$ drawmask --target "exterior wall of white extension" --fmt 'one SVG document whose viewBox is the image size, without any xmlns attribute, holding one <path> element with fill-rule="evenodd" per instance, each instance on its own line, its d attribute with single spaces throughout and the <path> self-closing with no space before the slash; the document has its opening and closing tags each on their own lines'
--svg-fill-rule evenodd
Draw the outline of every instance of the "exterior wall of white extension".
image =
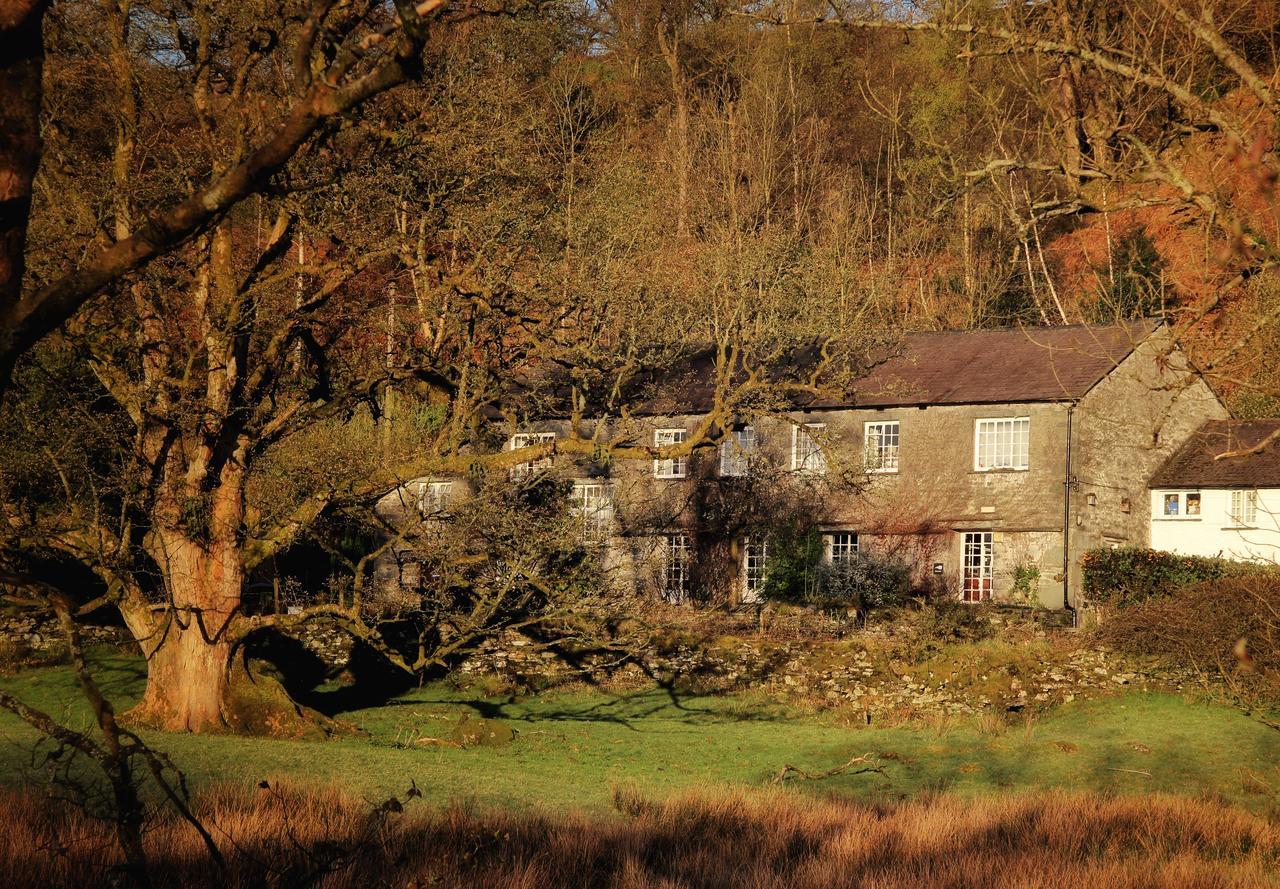
<svg viewBox="0 0 1280 889">
<path fill-rule="evenodd" d="M 1202 424 L 1152 476 L 1150 482 L 1150 543 L 1153 548 L 1180 554 L 1280 563 L 1280 418 L 1247 420 L 1217 420 Z"/>
<path fill-rule="evenodd" d="M 1184 555 L 1219 557 L 1241 560 L 1280 563 L 1280 488 L 1201 489 L 1201 488 L 1159 488 L 1151 491 L 1151 544 L 1153 548 Z"/>
</svg>

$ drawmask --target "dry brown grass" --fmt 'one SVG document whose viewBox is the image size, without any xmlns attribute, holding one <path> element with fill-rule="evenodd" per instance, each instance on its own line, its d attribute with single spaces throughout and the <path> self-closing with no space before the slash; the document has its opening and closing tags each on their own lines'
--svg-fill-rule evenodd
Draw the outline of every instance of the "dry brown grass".
<svg viewBox="0 0 1280 889">
<path fill-rule="evenodd" d="M 977 800 L 945 797 L 888 805 L 813 799 L 786 791 L 679 797 L 659 805 L 625 788 L 614 795 L 623 814 L 607 820 L 494 812 L 477 813 L 458 807 L 437 811 L 424 804 L 378 826 L 367 804 L 331 792 L 271 791 L 253 795 L 225 790 L 205 794 L 197 808 L 214 829 L 231 865 L 230 880 L 219 881 L 189 827 L 168 819 L 153 825 L 147 837 L 156 885 L 197 889 L 208 886 L 445 887 L 753 887 L 904 889 L 911 887 L 1105 887 L 1111 889 L 1266 886 L 1279 884 L 1280 826 L 1259 817 L 1213 802 L 1164 797 L 1114 798 L 1062 793 Z M 12 794 L 0 801 L 5 850 L 0 859 L 0 886 L 89 886 L 109 884 L 114 853 L 108 829 L 72 808 L 55 806 L 32 795 Z"/>
</svg>

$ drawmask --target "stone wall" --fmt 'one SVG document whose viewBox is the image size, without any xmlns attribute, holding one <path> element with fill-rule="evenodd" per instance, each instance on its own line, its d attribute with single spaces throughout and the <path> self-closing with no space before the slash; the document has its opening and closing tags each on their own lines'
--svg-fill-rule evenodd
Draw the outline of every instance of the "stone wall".
<svg viewBox="0 0 1280 889">
<path fill-rule="evenodd" d="M 0 614 L 0 662 L 9 665 L 20 665 L 27 662 L 46 662 L 63 658 L 66 653 L 66 638 L 56 619 L 52 615 L 19 612 Z M 87 646 L 101 644 L 137 648 L 125 627 L 81 624 L 82 642 Z"/>
<path fill-rule="evenodd" d="M 549 689 L 586 681 L 621 691 L 652 687 L 657 681 L 692 693 L 760 693 L 772 700 L 849 711 L 866 720 L 1031 710 L 1104 694 L 1129 686 L 1178 692 L 1196 686 L 1194 676 L 1128 661 L 1060 627 L 1061 612 L 1013 608 L 989 610 L 983 616 L 995 638 L 977 645 L 954 641 L 933 645 L 909 619 L 841 633 L 838 622 L 816 617 L 812 639 L 795 632 L 795 619 L 775 633 L 725 633 L 719 625 L 710 632 L 693 632 L 692 625 L 654 634 L 629 664 L 614 656 L 586 657 L 579 667 L 513 633 L 490 641 L 457 667 L 451 680 L 487 692 Z M 12 665 L 52 662 L 65 657 L 65 643 L 54 621 L 30 615 L 0 615 L 0 645 Z M 347 633 L 317 622 L 302 627 L 298 640 L 336 676 L 349 664 L 353 645 Z M 82 627 L 87 644 L 134 645 L 123 628 L 88 625 Z"/>
<path fill-rule="evenodd" d="M 997 609 L 984 616 L 994 637 L 978 644 L 953 641 L 932 645 L 911 622 L 882 624 L 837 637 L 772 639 L 765 635 L 679 635 L 658 639 L 632 663 L 601 668 L 602 659 L 587 659 L 586 669 L 569 666 L 555 655 L 513 635 L 491 642 L 459 666 L 451 679 L 463 686 L 473 685 L 486 693 L 541 689 L 586 681 L 619 691 L 641 689 L 658 682 L 690 692 L 763 694 L 772 700 L 853 712 L 866 720 L 1036 710 L 1075 700 L 1109 694 L 1128 687 L 1178 692 L 1195 687 L 1196 677 L 1123 658 L 1060 626 L 1061 612 L 1026 609 Z"/>
<path fill-rule="evenodd" d="M 735 637 L 643 656 L 639 662 L 607 674 L 578 674 L 547 653 L 514 639 L 490 646 L 461 665 L 454 678 L 461 685 L 475 684 L 492 692 L 507 688 L 550 686 L 586 679 L 614 689 L 641 688 L 657 680 L 694 693 L 761 693 L 776 702 L 792 702 L 827 708 L 855 709 L 869 719 L 1037 710 L 1074 700 L 1101 696 L 1129 687 L 1176 692 L 1194 687 L 1195 677 L 1128 661 L 1102 648 L 1064 643 L 1046 633 L 1038 645 L 1020 652 L 993 650 L 986 646 L 960 646 L 917 663 L 895 657 L 892 650 L 872 640 L 781 642 Z"/>
<path fill-rule="evenodd" d="M 1171 352 L 1168 329 L 1153 334 L 1081 401 L 1076 410 L 1073 425 L 1073 473 L 1078 484 L 1071 494 L 1070 541 L 1071 554 L 1069 583 L 1073 602 L 1079 604 L 1081 555 L 1090 548 L 1107 545 L 1149 545 L 1151 512 L 1147 484 L 1157 468 L 1207 420 L 1228 417 L 1226 409 L 1202 378 L 1188 375 L 1186 358 L 1178 351 Z"/>
</svg>

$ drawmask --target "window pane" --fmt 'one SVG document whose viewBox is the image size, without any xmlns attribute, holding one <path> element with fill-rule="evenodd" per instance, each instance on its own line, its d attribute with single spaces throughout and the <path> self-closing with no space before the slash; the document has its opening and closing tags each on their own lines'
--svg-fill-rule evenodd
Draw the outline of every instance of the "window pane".
<svg viewBox="0 0 1280 889">
<path fill-rule="evenodd" d="M 607 483 L 580 482 L 575 484 L 573 495 L 574 499 L 574 506 L 582 521 L 582 533 L 584 541 L 601 544 L 608 537 L 613 517 L 612 504 L 612 491 Z"/>
<path fill-rule="evenodd" d="M 551 468 L 553 464 L 552 456 L 546 456 L 536 460 L 519 463 L 512 467 L 509 473 L 512 480 L 520 480 L 536 472 Z M 544 444 L 554 441 L 557 435 L 553 432 L 540 432 L 538 433 L 518 433 L 512 436 L 510 444 L 512 450 Z"/>
<path fill-rule="evenodd" d="M 654 473 L 657 478 L 685 478 L 687 467 L 687 458 L 683 457 L 655 458 L 654 467 Z M 687 434 L 686 430 L 655 430 L 655 447 L 663 447 L 675 445 L 685 442 Z"/>
<path fill-rule="evenodd" d="M 728 477 L 745 476 L 749 474 L 750 460 L 756 448 L 756 439 L 754 427 L 747 426 L 741 429 L 733 431 L 721 445 L 720 475 Z"/>
<path fill-rule="evenodd" d="M 816 472 L 824 472 L 827 468 L 826 459 L 818 442 L 818 437 L 822 435 L 826 424 L 803 424 L 805 425 L 793 428 L 794 442 L 792 468 L 796 470 Z"/>
<path fill-rule="evenodd" d="M 749 539 L 744 541 L 743 558 L 743 603 L 753 603 L 758 601 L 763 590 L 767 573 L 768 547 L 767 540 L 755 544 Z"/>
<path fill-rule="evenodd" d="M 1001 469 L 1029 469 L 1029 418 L 978 419 L 975 443 L 975 468 L 980 470 Z"/>
<path fill-rule="evenodd" d="M 668 601 L 676 603 L 684 602 L 687 596 L 688 568 L 689 547 L 687 534 L 682 533 L 672 533 L 664 536 L 663 597 Z"/>
<path fill-rule="evenodd" d="M 966 532 L 963 537 L 963 560 L 962 599 L 967 602 L 978 602 L 991 598 L 994 556 L 993 536 L 992 532 Z"/>
<path fill-rule="evenodd" d="M 829 556 L 832 563 L 843 561 L 853 557 L 858 551 L 858 535 L 854 532 L 834 532 L 828 536 L 830 549 Z"/>
<path fill-rule="evenodd" d="M 898 421 L 870 423 L 865 425 L 865 463 L 867 471 L 880 472 L 892 472 L 898 470 L 898 460 L 900 435 Z"/>
</svg>

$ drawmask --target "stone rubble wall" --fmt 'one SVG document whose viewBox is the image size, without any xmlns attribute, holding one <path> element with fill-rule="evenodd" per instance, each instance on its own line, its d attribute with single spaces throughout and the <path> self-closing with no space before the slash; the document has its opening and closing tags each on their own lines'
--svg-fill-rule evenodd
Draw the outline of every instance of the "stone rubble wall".
<svg viewBox="0 0 1280 889">
<path fill-rule="evenodd" d="M 905 627 L 884 623 L 837 638 L 781 639 L 749 634 L 708 636 L 686 633 L 656 638 L 631 663 L 619 663 L 618 656 L 585 656 L 579 667 L 513 633 L 487 642 L 457 667 L 451 678 L 459 684 L 537 690 L 586 681 L 617 689 L 642 688 L 657 680 L 697 692 L 754 692 L 779 700 L 864 712 L 867 719 L 877 716 L 963 715 L 985 712 L 1020 712 L 1103 695 L 1128 687 L 1177 692 L 1198 687 L 1198 676 L 1131 661 L 1087 642 L 1088 637 L 1041 622 L 1033 615 L 994 612 L 987 617 L 996 630 L 995 645 L 950 643 L 920 658 L 904 657 L 901 643 Z M 0 615 L 0 644 L 12 663 L 32 662 L 64 655 L 66 645 L 54 620 L 28 615 Z M 347 633 L 317 622 L 303 627 L 298 639 L 337 676 L 349 664 L 353 645 Z M 82 629 L 87 644 L 133 645 L 124 628 L 87 625 Z"/>
<path fill-rule="evenodd" d="M 55 617 L 47 614 L 19 613 L 0 614 L 0 651 L 7 660 L 20 662 L 25 659 L 43 660 L 60 656 L 66 652 L 66 638 Z M 86 646 L 103 644 L 117 646 L 133 646 L 132 638 L 124 627 L 80 624 L 82 641 Z"/>
<path fill-rule="evenodd" d="M 924 714 L 964 715 L 990 711 L 1021 711 L 1101 696 L 1128 687 L 1177 692 L 1196 686 L 1196 677 L 1131 663 L 1109 651 L 1088 646 L 1066 647 L 1029 669 L 1022 663 L 981 662 L 950 670 L 930 659 L 916 665 L 886 660 L 871 645 L 831 641 L 774 643 L 752 639 L 724 640 L 710 648 L 694 647 L 646 657 L 607 675 L 577 675 L 547 652 L 533 650 L 525 640 L 511 639 L 488 647 L 461 665 L 456 678 L 460 683 L 498 677 L 517 685 L 537 687 L 586 678 L 608 685 L 642 685 L 657 678 L 706 692 L 755 691 L 782 700 L 794 700 L 832 707 L 851 707 L 875 714 L 919 715 Z"/>
<path fill-rule="evenodd" d="M 1148 664 L 1134 663 L 1045 618 L 1039 610 L 1008 610 L 989 613 L 996 646 L 947 644 L 938 655 L 907 661 L 898 650 L 904 627 L 890 623 L 857 630 L 841 638 L 781 639 L 746 634 L 709 637 L 686 633 L 656 639 L 630 663 L 619 663 L 617 655 L 585 656 L 578 667 L 513 632 L 487 642 L 457 667 L 451 677 L 457 684 L 535 690 L 585 681 L 617 689 L 646 687 L 657 680 L 700 692 L 754 692 L 824 707 L 852 708 L 872 715 L 961 715 L 985 712 L 1020 712 L 1111 693 L 1129 687 L 1176 692 L 1197 688 L 1197 677 Z M 318 624 L 306 627 L 301 641 L 337 672 L 350 658 L 351 640 L 341 631 Z"/>
</svg>

